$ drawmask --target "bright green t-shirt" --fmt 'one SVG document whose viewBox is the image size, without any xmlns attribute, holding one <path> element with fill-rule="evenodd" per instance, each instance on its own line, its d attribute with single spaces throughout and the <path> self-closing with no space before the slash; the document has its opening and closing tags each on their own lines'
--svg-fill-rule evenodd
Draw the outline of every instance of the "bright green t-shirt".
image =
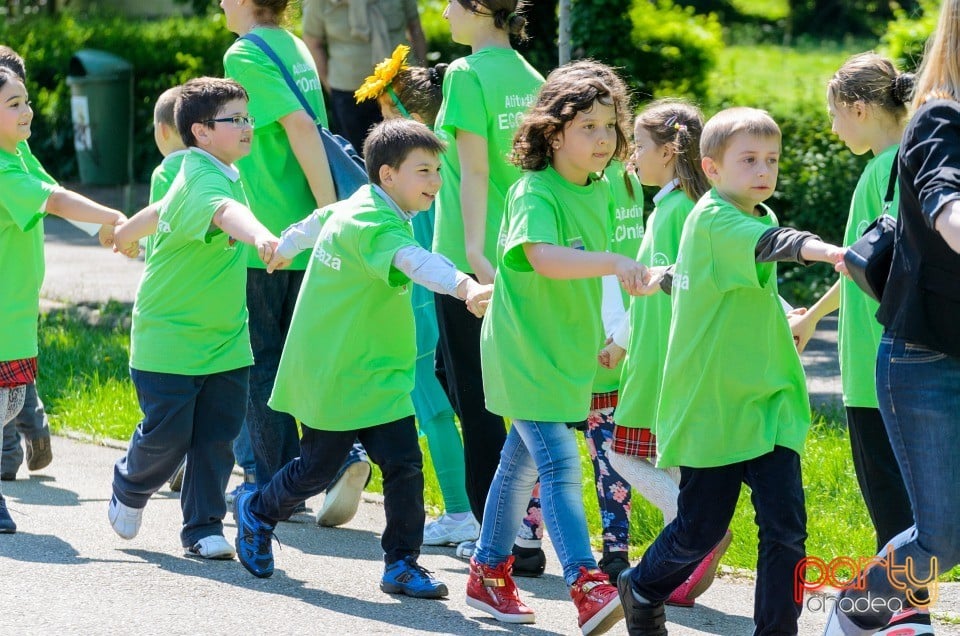
<svg viewBox="0 0 960 636">
<path fill-rule="evenodd" d="M 487 410 L 506 417 L 543 422 L 577 422 L 585 419 L 589 411 L 592 387 L 597 369 L 597 344 L 603 340 L 600 279 L 554 280 L 536 273 L 526 258 L 522 245 L 529 243 L 543 243 L 590 251 L 608 251 L 610 243 L 609 226 L 613 204 L 606 178 L 599 178 L 586 185 L 574 185 L 549 167 L 541 171 L 527 172 L 510 191 L 501 240 L 501 253 L 492 299 L 482 325 L 481 338 L 482 374 Z"/>
<path fill-rule="evenodd" d="M 642 186 L 634 173 L 625 173 L 623 162 L 615 161 L 604 171 L 610 185 L 614 208 L 612 225 L 611 248 L 612 252 L 632 258 L 636 256 L 644 234 L 643 215 L 644 200 Z M 596 394 L 616 391 L 620 384 L 620 373 L 618 369 L 609 369 L 598 367 L 593 389 Z M 621 289 L 624 308 L 630 308 L 630 296 Z M 629 179 L 632 188 L 632 194 L 627 187 L 625 179 Z M 605 340 L 599 343 L 598 348 L 604 346 Z"/>
<path fill-rule="evenodd" d="M 463 218 L 460 204 L 461 170 L 455 135 L 458 129 L 484 137 L 487 141 L 489 173 L 485 245 L 485 254 L 492 265 L 496 263 L 498 238 L 508 189 L 521 177 L 521 170 L 509 161 L 514 135 L 526 110 L 534 103 L 543 78 L 519 53 L 509 48 L 487 48 L 453 62 L 446 72 L 443 82 L 443 100 L 435 125 L 436 134 L 448 145 L 441 159 L 444 181 L 437 200 L 434 251 L 448 257 L 463 272 L 473 271 L 466 259 Z"/>
<path fill-rule="evenodd" d="M 149 204 L 156 203 L 166 195 L 170 188 L 183 163 L 184 158 L 190 150 L 179 150 L 171 153 L 156 167 L 151 176 L 149 196 Z M 141 240 L 145 251 L 145 260 L 149 258 L 153 248 L 153 235 L 148 235 Z"/>
<path fill-rule="evenodd" d="M 264 226 L 277 236 L 290 225 L 308 216 L 317 206 L 307 180 L 291 147 L 285 130 L 278 120 L 303 108 L 286 83 L 279 69 L 254 43 L 239 39 L 225 52 L 224 63 L 226 76 L 239 82 L 249 94 L 249 112 L 256 124 L 249 155 L 237 161 L 251 209 Z M 264 39 L 278 55 L 296 82 L 317 117 L 317 123 L 328 126 L 321 87 L 313 58 L 305 44 L 298 38 L 283 29 L 258 27 L 252 32 Z M 253 249 L 245 246 L 248 267 L 264 269 L 264 265 Z M 305 252 L 295 259 L 288 269 L 305 270 L 310 256 Z"/>
<path fill-rule="evenodd" d="M 804 374 L 777 291 L 776 264 L 755 262 L 755 247 L 763 234 L 778 223 L 769 209 L 762 218 L 745 214 L 711 190 L 697 203 L 684 225 L 673 280 L 673 311 L 656 424 L 659 466 L 715 467 L 753 459 L 782 446 L 801 453 L 811 418 Z"/>
<path fill-rule="evenodd" d="M 654 430 L 666 355 L 671 316 L 671 296 L 659 292 L 651 296 L 633 299 L 628 314 L 631 330 L 622 367 L 621 388 L 616 414 L 617 425 L 632 428 L 646 428 Z M 657 204 L 647 221 L 647 229 L 636 259 L 649 266 L 666 266 L 676 262 L 683 226 L 695 204 L 677 187 L 665 195 Z"/>
<path fill-rule="evenodd" d="M 0 150 L 0 273 L 0 362 L 36 357 L 38 352 L 37 329 L 40 291 L 44 275 L 44 234 L 42 220 L 48 197 L 58 188 L 58 184 L 42 168 L 25 143 L 18 144 L 16 155 Z"/>
<path fill-rule="evenodd" d="M 875 374 L 877 353 L 883 329 L 875 317 L 880 305 L 867 295 L 848 277 L 841 275 L 838 344 L 844 405 L 851 407 L 863 407 L 878 408 Z M 894 145 L 884 150 L 869 161 L 857 184 L 852 200 L 844 237 L 844 246 L 849 246 L 861 237 L 867 226 L 883 212 L 883 199 L 887 190 L 891 166 L 897 155 L 898 146 Z M 886 213 L 897 217 L 899 193 L 895 192 L 894 200 Z"/>
<path fill-rule="evenodd" d="M 414 386 L 416 352 L 414 320 L 410 292 L 412 284 L 404 274 L 392 266 L 395 253 L 403 247 L 418 246 L 409 224 L 369 184 L 346 200 L 324 208 L 325 219 L 298 296 L 269 405 L 275 410 L 292 414 L 306 426 L 320 430 L 343 431 L 375 426 L 410 416 L 414 411 L 410 394 Z"/>
<path fill-rule="evenodd" d="M 212 224 L 213 213 L 230 200 L 246 205 L 244 190 L 238 174 L 202 151 L 193 148 L 186 157 L 159 211 L 158 227 L 151 256 L 147 261 L 134 304 L 131 337 L 130 367 L 136 370 L 184 375 L 205 375 L 250 366 L 253 362 L 247 323 L 246 292 L 246 270 L 244 254 L 234 240 Z"/>
</svg>

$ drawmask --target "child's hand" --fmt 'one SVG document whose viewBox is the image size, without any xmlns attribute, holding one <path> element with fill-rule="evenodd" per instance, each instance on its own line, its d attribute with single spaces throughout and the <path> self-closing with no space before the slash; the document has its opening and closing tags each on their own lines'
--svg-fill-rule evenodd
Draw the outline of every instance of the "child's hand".
<svg viewBox="0 0 960 636">
<path fill-rule="evenodd" d="M 292 259 L 286 258 L 280 255 L 279 252 L 275 252 L 269 263 L 267 263 L 267 273 L 270 274 L 277 270 L 284 269 L 291 265 Z"/>
<path fill-rule="evenodd" d="M 606 345 L 598 354 L 598 361 L 601 367 L 609 369 L 615 369 L 623 359 L 625 355 L 625 349 L 613 342 L 611 338 L 606 339 Z"/>
<path fill-rule="evenodd" d="M 834 261 L 834 270 L 850 278 L 850 275 L 843 258 L 848 249 L 844 248 L 840 250 L 840 256 L 838 260 Z"/>
<path fill-rule="evenodd" d="M 628 257 L 619 257 L 614 270 L 620 284 L 630 295 L 641 295 L 641 291 L 644 290 L 650 279 L 650 272 L 644 265 Z"/>
<path fill-rule="evenodd" d="M 112 224 L 102 224 L 97 235 L 101 246 L 108 248 L 112 247 L 114 243 L 114 235 L 115 229 L 123 224 L 128 219 L 119 213 Z"/>
<path fill-rule="evenodd" d="M 466 280 L 466 295 L 464 300 L 468 310 L 478 318 L 482 318 L 487 310 L 493 290 L 493 284 L 482 285 L 470 279 Z"/>
<path fill-rule="evenodd" d="M 115 253 L 119 253 L 129 258 L 134 259 L 138 257 L 140 253 L 140 246 L 138 241 L 134 241 L 126 244 L 118 243 L 114 243 L 113 250 Z"/>
<path fill-rule="evenodd" d="M 276 237 L 271 234 L 267 234 L 262 236 L 257 237 L 254 244 L 257 250 L 258 256 L 264 264 L 269 265 L 274 258 L 279 241 Z"/>
<path fill-rule="evenodd" d="M 810 340 L 817 326 L 817 320 L 814 319 L 813 314 L 808 313 L 807 308 L 795 308 L 786 313 L 796 347 L 798 352 L 802 353 Z"/>
</svg>

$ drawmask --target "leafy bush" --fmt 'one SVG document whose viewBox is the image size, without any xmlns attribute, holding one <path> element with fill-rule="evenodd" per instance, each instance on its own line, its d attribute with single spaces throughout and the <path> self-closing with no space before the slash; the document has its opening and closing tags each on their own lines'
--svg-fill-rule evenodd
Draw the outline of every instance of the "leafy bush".
<svg viewBox="0 0 960 636">
<path fill-rule="evenodd" d="M 885 30 L 888 20 L 894 17 L 894 4 L 886 0 L 790 0 L 790 26 L 793 33 L 837 37 L 879 35 Z M 915 10 L 918 4 L 917 0 L 900 0 L 899 5 L 909 10 Z"/>
<path fill-rule="evenodd" d="M 68 62 L 76 51 L 86 48 L 104 50 L 126 59 L 134 65 L 134 168 L 136 180 L 148 180 L 150 172 L 161 159 L 153 141 L 152 116 L 155 99 L 163 90 L 200 75 L 223 76 L 222 56 L 236 37 L 225 28 L 221 14 L 212 17 L 194 18 L 172 18 L 148 22 L 119 17 L 79 19 L 69 15 L 0 22 L 0 42 L 11 43 L 25 59 L 28 72 L 28 87 L 36 113 L 30 145 L 46 168 L 59 179 L 68 180 L 77 178 L 70 110 L 69 90 L 66 84 Z"/>
<path fill-rule="evenodd" d="M 715 16 L 695 16 L 693 9 L 680 7 L 667 0 L 652 2 L 645 0 L 582 0 L 574 3 L 572 8 L 574 56 L 595 58 L 619 68 L 632 87 L 641 95 L 667 94 L 703 97 L 707 92 L 707 76 L 717 59 L 717 52 L 723 46 L 720 26 Z M 629 47 L 620 42 L 611 43 L 623 30 L 624 21 L 630 24 Z"/>
<path fill-rule="evenodd" d="M 896 19 L 889 24 L 887 32 L 882 39 L 889 55 L 902 70 L 915 70 L 922 59 L 926 42 L 935 29 L 939 12 L 939 3 L 935 0 L 921 0 L 919 12 L 910 13 L 902 9 L 896 10 Z"/>
</svg>

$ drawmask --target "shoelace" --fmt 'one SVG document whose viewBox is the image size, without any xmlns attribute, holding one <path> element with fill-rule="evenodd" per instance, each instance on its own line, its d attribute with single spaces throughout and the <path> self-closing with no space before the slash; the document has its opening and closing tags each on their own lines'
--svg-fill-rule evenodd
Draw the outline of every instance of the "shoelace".
<svg viewBox="0 0 960 636">
<path fill-rule="evenodd" d="M 407 558 L 405 560 L 409 568 L 422 575 L 425 579 L 432 579 L 432 571 L 428 570 L 422 566 L 417 562 L 411 559 Z"/>
<path fill-rule="evenodd" d="M 257 554 L 265 552 L 267 547 L 275 540 L 278 546 L 282 551 L 282 544 L 279 539 L 272 530 L 268 534 L 263 532 L 249 531 L 246 532 L 241 535 L 241 540 L 245 541 L 252 538 L 255 542 L 257 547 Z"/>
</svg>

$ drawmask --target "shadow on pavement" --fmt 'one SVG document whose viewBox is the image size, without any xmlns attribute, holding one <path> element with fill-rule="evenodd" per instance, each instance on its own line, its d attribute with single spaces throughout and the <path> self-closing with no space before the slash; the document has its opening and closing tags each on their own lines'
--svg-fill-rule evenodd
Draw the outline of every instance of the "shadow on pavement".
<svg viewBox="0 0 960 636">
<path fill-rule="evenodd" d="M 43 534 L 35 534 L 19 531 L 14 535 L 6 535 L 10 540 L 0 540 L 0 557 L 26 563 L 35 563 L 61 565 L 83 565 L 93 563 L 128 563 L 124 561 L 111 559 L 92 559 L 79 556 L 79 552 L 69 543 L 56 536 Z"/>
<path fill-rule="evenodd" d="M 753 620 L 747 617 L 729 614 L 714 609 L 703 604 L 698 601 L 694 608 L 687 608 L 667 607 L 667 617 L 669 622 L 720 636 L 728 636 L 732 634 L 748 634 L 753 633 L 755 625 Z M 743 598 L 751 607 L 753 604 L 753 596 Z"/>
</svg>

